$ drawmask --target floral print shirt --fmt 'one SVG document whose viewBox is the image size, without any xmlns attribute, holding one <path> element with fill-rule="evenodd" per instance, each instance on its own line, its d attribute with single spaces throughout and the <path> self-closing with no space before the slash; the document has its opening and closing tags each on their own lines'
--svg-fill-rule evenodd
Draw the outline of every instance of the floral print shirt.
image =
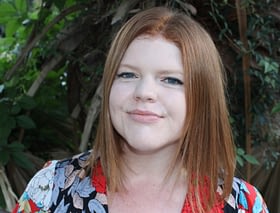
<svg viewBox="0 0 280 213">
<path fill-rule="evenodd" d="M 44 213 L 48 212 L 59 213 L 73 212 L 78 213 L 86 213 L 90 212 L 97 213 L 108 213 L 108 206 L 106 192 L 106 181 L 100 165 L 95 168 L 94 173 L 92 177 L 86 175 L 86 173 L 84 169 L 91 152 L 86 152 L 72 158 L 60 161 L 51 161 L 47 163 L 45 167 L 41 170 L 32 178 L 13 211 L 13 213 Z M 228 199 L 223 202 L 217 203 L 210 212 L 221 213 L 267 213 L 269 212 L 260 194 L 255 187 L 240 179 L 234 177 L 232 192 Z M 191 207 L 187 199 L 186 200 L 182 212 L 183 213 L 192 212 Z M 223 189 L 219 186 L 218 192 Z"/>
</svg>

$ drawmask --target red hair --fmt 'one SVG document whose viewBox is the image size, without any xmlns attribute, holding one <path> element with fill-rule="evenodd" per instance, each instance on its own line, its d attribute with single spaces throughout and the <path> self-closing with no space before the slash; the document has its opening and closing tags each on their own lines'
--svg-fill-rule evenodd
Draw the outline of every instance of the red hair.
<svg viewBox="0 0 280 213">
<path fill-rule="evenodd" d="M 104 68 L 102 109 L 100 116 L 100 120 L 92 156 L 92 167 L 97 158 L 100 159 L 107 181 L 109 189 L 113 191 L 123 188 L 123 161 L 122 156 L 123 152 L 121 143 L 117 132 L 113 129 L 109 112 L 109 97 L 112 84 L 121 61 L 130 43 L 137 37 L 144 34 L 151 35 L 159 35 L 176 44 L 181 51 L 185 77 L 185 84 L 187 111 L 187 115 L 180 143 L 174 162 L 187 171 L 192 177 L 187 180 L 189 188 L 193 188 L 194 198 L 191 202 L 196 203 L 202 213 L 213 206 L 215 199 L 218 181 L 223 180 L 223 193 L 220 198 L 225 198 L 230 194 L 235 167 L 235 155 L 231 129 L 226 102 L 224 87 L 224 74 L 222 62 L 218 52 L 209 34 L 195 21 L 186 15 L 171 11 L 170 9 L 160 7 L 146 10 L 139 13 L 133 17 L 120 29 L 111 45 Z M 204 182 L 206 177 L 210 194 L 205 198 L 199 196 L 199 184 Z M 202 203 L 206 203 L 206 207 L 203 207 Z"/>
</svg>

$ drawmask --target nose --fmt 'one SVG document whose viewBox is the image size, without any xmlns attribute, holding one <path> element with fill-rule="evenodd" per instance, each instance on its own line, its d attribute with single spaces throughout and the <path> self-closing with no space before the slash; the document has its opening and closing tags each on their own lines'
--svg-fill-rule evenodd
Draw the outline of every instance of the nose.
<svg viewBox="0 0 280 213">
<path fill-rule="evenodd" d="M 135 86 L 134 96 L 136 100 L 136 101 L 151 102 L 155 102 L 157 98 L 157 88 L 156 81 L 151 77 L 147 77 L 140 79 L 137 83 L 136 88 Z"/>
</svg>

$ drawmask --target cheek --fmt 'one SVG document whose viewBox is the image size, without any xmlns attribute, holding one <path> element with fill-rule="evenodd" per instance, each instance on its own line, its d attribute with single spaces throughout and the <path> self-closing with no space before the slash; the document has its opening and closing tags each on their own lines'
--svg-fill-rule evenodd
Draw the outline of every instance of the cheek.
<svg viewBox="0 0 280 213">
<path fill-rule="evenodd" d="M 118 112 L 116 111 L 121 109 L 119 108 L 122 108 L 124 104 L 124 100 L 126 95 L 126 90 L 121 87 L 121 86 L 117 84 L 113 84 L 111 90 L 109 97 L 109 108 L 111 116 L 115 116 L 113 115 Z"/>
<path fill-rule="evenodd" d="M 178 123 L 179 126 L 184 125 L 185 120 L 187 115 L 186 114 L 186 100 L 184 95 L 180 95 L 176 96 L 174 95 L 172 99 L 169 102 L 169 109 L 172 110 L 173 117 Z"/>
<path fill-rule="evenodd" d="M 186 113 L 186 100 L 185 96 L 183 92 L 177 92 L 179 93 L 174 93 L 167 95 L 166 94 L 168 93 L 165 93 L 165 95 L 167 98 L 165 99 L 165 103 L 167 104 L 169 109 L 172 110 L 173 113 L 177 114 L 181 114 L 185 115 Z"/>
<path fill-rule="evenodd" d="M 112 105 L 121 105 L 126 100 L 130 97 L 133 90 L 133 87 L 130 85 L 125 85 L 118 83 L 114 83 L 112 86 L 109 98 L 109 104 Z"/>
</svg>

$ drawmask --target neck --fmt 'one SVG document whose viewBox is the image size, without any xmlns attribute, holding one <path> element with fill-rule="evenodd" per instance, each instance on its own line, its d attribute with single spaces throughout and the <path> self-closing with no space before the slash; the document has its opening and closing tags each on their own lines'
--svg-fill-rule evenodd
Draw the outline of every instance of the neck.
<svg viewBox="0 0 280 213">
<path fill-rule="evenodd" d="M 168 173 L 173 161 L 176 150 L 176 146 L 155 152 L 143 153 L 136 152 L 127 148 L 124 151 L 124 160 L 126 165 L 124 169 L 124 173 L 125 177 L 124 181 L 125 183 L 124 190 L 112 193 L 108 192 L 108 204 L 111 212 L 180 212 L 183 207 L 185 201 L 187 190 L 186 177 L 186 173 L 182 172 L 182 169 L 178 166 L 173 169 Z"/>
<path fill-rule="evenodd" d="M 164 149 L 151 152 L 138 152 L 127 147 L 126 147 L 124 155 L 125 167 L 124 171 L 125 173 L 125 181 L 128 187 L 130 186 L 134 186 L 139 184 L 148 183 L 154 186 L 159 187 L 168 184 L 174 184 L 176 180 L 179 176 L 180 170 L 179 168 L 172 168 L 174 160 L 174 154 L 176 151 L 176 146 L 174 145 L 169 147 L 165 147 Z"/>
</svg>

